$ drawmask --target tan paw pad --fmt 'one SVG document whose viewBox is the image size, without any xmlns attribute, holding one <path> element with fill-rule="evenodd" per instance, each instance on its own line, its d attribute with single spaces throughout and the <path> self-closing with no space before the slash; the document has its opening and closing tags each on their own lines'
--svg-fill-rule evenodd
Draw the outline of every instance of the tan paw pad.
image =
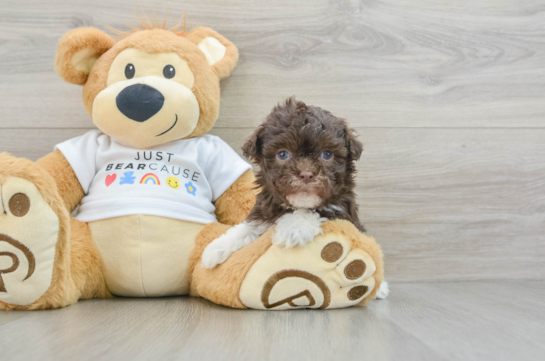
<svg viewBox="0 0 545 361">
<path fill-rule="evenodd" d="M 10 304 L 19 305 L 27 305 L 35 301 L 43 295 L 51 285 L 56 244 L 59 232 L 59 220 L 55 213 L 45 201 L 35 185 L 28 181 L 20 178 L 9 177 L 0 184 L 0 239 L 0 301 Z"/>
<path fill-rule="evenodd" d="M 336 268 L 338 275 L 344 279 L 344 283 L 349 284 L 361 283 L 363 280 L 368 278 L 375 273 L 376 269 L 375 265 L 370 256 L 364 251 L 356 248 L 355 250 L 351 251 L 343 261 L 339 263 L 338 267 Z"/>
<path fill-rule="evenodd" d="M 340 288 L 332 294 L 332 300 L 330 308 L 340 308 L 358 304 L 360 302 L 373 291 L 375 285 L 375 281 L 373 277 L 367 279 L 361 284 L 349 286 L 342 287 Z"/>
</svg>

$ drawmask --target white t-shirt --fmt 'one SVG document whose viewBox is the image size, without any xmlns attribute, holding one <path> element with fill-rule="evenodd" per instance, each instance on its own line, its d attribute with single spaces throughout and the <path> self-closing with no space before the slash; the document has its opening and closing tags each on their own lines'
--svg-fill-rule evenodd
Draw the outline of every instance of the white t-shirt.
<svg viewBox="0 0 545 361">
<path fill-rule="evenodd" d="M 76 218 L 85 222 L 136 214 L 153 215 L 201 223 L 216 222 L 214 202 L 245 172 L 251 168 L 237 153 L 218 137 L 210 135 L 167 143 L 144 150 L 135 148 L 114 139 L 98 130 L 93 130 L 82 136 L 71 139 L 56 146 L 64 155 L 74 170 L 86 194 L 81 202 Z"/>
</svg>

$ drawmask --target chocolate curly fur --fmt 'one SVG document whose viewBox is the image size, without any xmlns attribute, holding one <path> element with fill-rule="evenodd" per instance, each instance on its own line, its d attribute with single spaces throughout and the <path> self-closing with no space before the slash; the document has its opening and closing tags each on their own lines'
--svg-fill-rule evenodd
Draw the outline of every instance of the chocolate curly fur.
<svg viewBox="0 0 545 361">
<path fill-rule="evenodd" d="M 260 192 L 255 205 L 246 221 L 258 221 L 272 224 L 284 214 L 292 212 L 294 208 L 287 199 L 289 195 L 303 191 L 317 195 L 323 200 L 315 211 L 327 219 L 344 219 L 350 221 L 361 231 L 366 231 L 358 216 L 358 208 L 355 199 L 355 161 L 359 159 L 363 150 L 362 144 L 356 139 L 357 135 L 353 129 L 349 128 L 345 120 L 334 116 L 329 112 L 318 107 L 308 105 L 292 97 L 274 107 L 272 111 L 243 146 L 243 154 L 261 167 L 256 180 Z M 313 172 L 313 181 L 307 184 L 301 181 L 299 175 L 302 171 Z M 290 155 L 289 159 L 282 161 L 277 158 L 277 154 L 282 151 L 288 151 Z M 324 150 L 333 153 L 333 157 L 328 161 L 321 157 Z"/>
</svg>

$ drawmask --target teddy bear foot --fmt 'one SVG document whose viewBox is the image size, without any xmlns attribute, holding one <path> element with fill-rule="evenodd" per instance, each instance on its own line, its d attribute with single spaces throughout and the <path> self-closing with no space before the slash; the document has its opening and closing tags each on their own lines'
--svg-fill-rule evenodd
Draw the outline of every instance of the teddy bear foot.
<svg viewBox="0 0 545 361">
<path fill-rule="evenodd" d="M 3 153 L 0 157 L 0 309 L 9 310 L 29 310 L 64 307 L 77 301 L 79 295 L 71 277 L 69 240 L 70 228 L 70 217 L 57 191 L 57 187 L 54 180 L 43 168 L 28 160 Z"/>
<path fill-rule="evenodd" d="M 272 243 L 272 229 L 249 245 L 236 252 L 225 262 L 213 269 L 208 269 L 200 266 L 198 260 L 204 249 L 209 242 L 227 231 L 227 226 L 213 224 L 204 229 L 197 238 L 199 246 L 194 251 L 195 267 L 191 288 L 191 295 L 204 297 L 216 303 L 232 307 L 271 310 L 284 310 L 304 308 L 329 309 L 349 307 L 358 304 L 364 304 L 375 297 L 383 281 L 383 267 L 382 252 L 375 240 L 359 232 L 352 223 L 342 220 L 334 220 L 322 224 L 323 234 L 316 237 L 305 245 L 289 248 Z"/>
<path fill-rule="evenodd" d="M 298 308 L 340 308 L 352 306 L 359 303 L 374 290 L 376 282 L 374 277 L 376 266 L 371 256 L 362 249 L 354 246 L 348 237 L 342 234 L 330 233 L 316 238 L 304 246 L 287 249 L 281 246 L 273 245 L 267 251 L 254 265 L 250 270 L 241 286 L 240 293 L 240 301 L 249 308 L 282 310 Z"/>
<path fill-rule="evenodd" d="M 23 306 L 31 304 L 40 298 L 50 287 L 52 280 L 55 255 L 55 249 L 59 233 L 59 219 L 53 210 L 44 199 L 34 184 L 27 180 L 15 177 L 7 177 L 0 180 L 0 301 L 7 304 Z"/>
</svg>

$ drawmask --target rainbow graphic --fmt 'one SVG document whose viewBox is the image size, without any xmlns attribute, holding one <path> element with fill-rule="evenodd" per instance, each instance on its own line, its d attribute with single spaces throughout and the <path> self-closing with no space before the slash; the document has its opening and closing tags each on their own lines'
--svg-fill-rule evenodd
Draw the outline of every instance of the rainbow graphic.
<svg viewBox="0 0 545 361">
<path fill-rule="evenodd" d="M 158 177 L 154 174 L 153 173 L 149 173 L 145 175 L 141 178 L 140 184 L 145 184 L 152 183 L 150 184 L 160 185 L 160 181 Z"/>
</svg>

